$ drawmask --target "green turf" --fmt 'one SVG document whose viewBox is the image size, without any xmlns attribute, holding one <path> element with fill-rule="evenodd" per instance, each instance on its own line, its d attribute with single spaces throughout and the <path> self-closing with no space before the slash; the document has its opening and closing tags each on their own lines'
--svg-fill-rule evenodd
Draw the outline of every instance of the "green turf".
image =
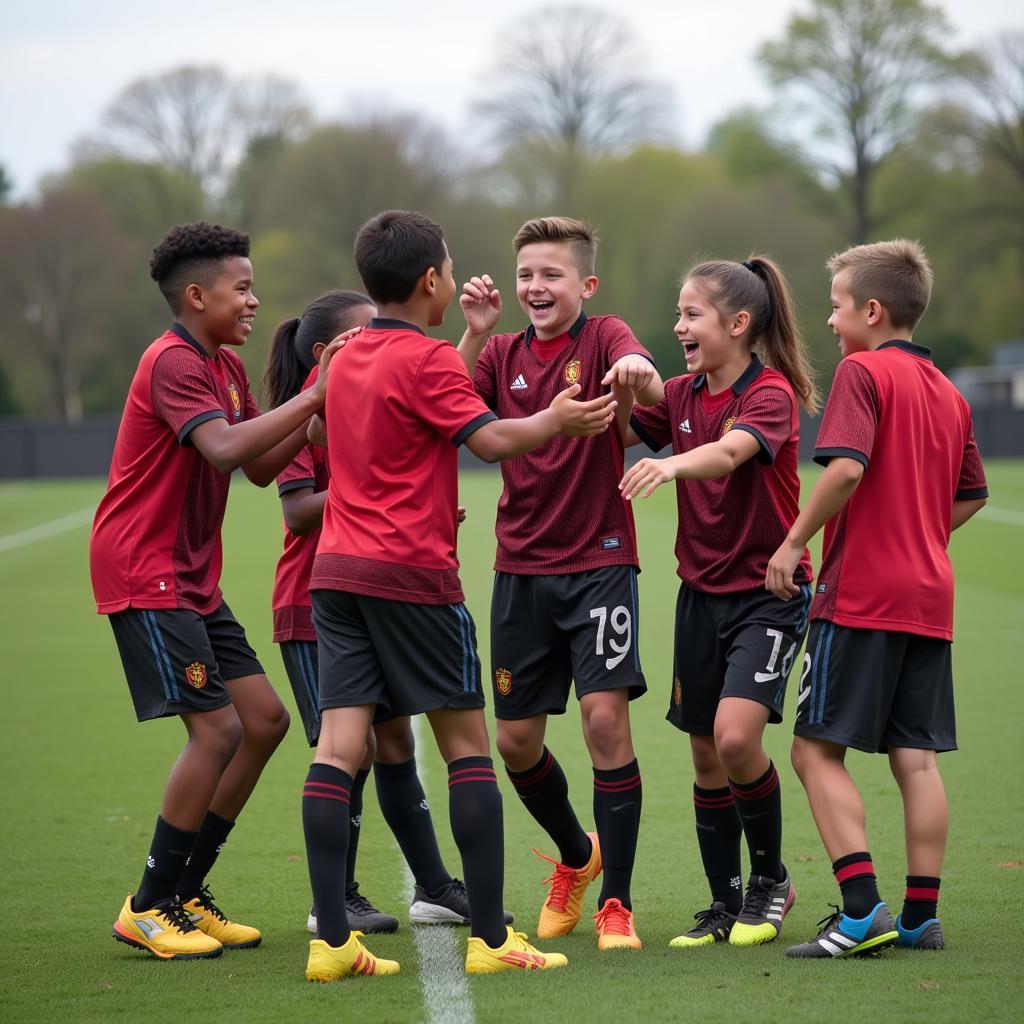
<svg viewBox="0 0 1024 1024">
<path fill-rule="evenodd" d="M 308 894 L 299 811 L 300 786 L 310 757 L 296 724 L 270 766 L 212 876 L 212 888 L 233 916 L 264 928 L 264 946 L 208 962 L 158 963 L 110 940 L 109 928 L 125 895 L 137 883 L 167 771 L 183 740 L 177 721 L 136 725 L 109 628 L 93 611 L 87 565 L 87 526 L 0 554 L 0 620 L 3 624 L 2 869 L 0 920 L 0 1019 L 15 1021 L 203 1020 L 373 1022 L 426 1020 L 410 929 L 374 940 L 371 949 L 402 961 L 402 976 L 319 987 L 303 982 Z M 788 761 L 789 726 L 771 729 L 768 742 L 784 782 L 786 829 L 783 847 L 800 895 L 779 945 L 749 950 L 669 951 L 667 944 L 707 900 L 692 829 L 691 774 L 686 740 L 666 724 L 674 594 L 674 503 L 665 487 L 637 510 L 643 560 L 641 651 L 652 692 L 634 706 L 634 734 L 646 792 L 633 898 L 644 952 L 597 957 L 591 923 L 584 919 L 577 935 L 550 945 L 570 955 L 569 969 L 548 975 L 472 979 L 470 989 L 478 1021 L 822 1021 L 837 1017 L 909 1021 L 1020 1020 L 1017 916 L 1022 907 L 1024 820 L 1019 773 L 1024 698 L 1015 648 L 1024 620 L 1024 525 L 979 517 L 953 539 L 958 579 L 956 670 L 961 752 L 941 759 L 952 805 L 952 832 L 940 906 L 949 946 L 941 955 L 891 951 L 874 961 L 817 964 L 786 961 L 782 945 L 811 937 L 835 892 L 828 863 Z M 224 590 L 287 703 L 291 695 L 270 635 L 269 594 L 281 523 L 275 496 L 236 480 L 227 516 Z M 900 807 L 884 758 L 852 754 L 850 763 L 867 799 L 871 842 L 883 893 L 898 909 L 904 872 Z M 463 577 L 485 655 L 496 474 L 465 475 L 462 497 L 471 514 L 461 533 Z M 103 491 L 100 481 L 0 485 L 0 538 L 89 507 Z M 544 840 L 505 784 L 507 904 L 528 929 L 535 923 L 546 866 L 529 852 Z M 365 893 L 404 919 L 403 866 L 368 792 L 358 871 Z M 552 722 L 550 742 L 566 769 L 581 819 L 590 820 L 590 773 L 574 704 L 566 717 Z M 443 765 L 425 741 L 419 758 L 449 869 L 461 874 L 448 829 Z M 1024 519 L 1024 463 L 989 465 L 993 506 Z"/>
</svg>

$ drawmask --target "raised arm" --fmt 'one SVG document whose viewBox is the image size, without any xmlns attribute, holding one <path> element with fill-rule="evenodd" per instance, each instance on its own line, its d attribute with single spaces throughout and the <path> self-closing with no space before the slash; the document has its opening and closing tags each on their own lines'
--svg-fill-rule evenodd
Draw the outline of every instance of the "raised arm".
<svg viewBox="0 0 1024 1024">
<path fill-rule="evenodd" d="M 502 309 L 500 294 L 488 274 L 480 277 L 473 277 L 463 287 L 463 291 L 459 301 L 467 323 L 467 328 L 457 348 L 471 378 L 481 352 L 499 319 Z"/>
</svg>

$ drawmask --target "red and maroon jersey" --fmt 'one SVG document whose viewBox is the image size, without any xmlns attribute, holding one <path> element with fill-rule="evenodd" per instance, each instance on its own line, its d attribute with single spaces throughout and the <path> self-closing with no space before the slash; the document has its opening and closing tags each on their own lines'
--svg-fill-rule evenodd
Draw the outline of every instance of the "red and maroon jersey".
<svg viewBox="0 0 1024 1024">
<path fill-rule="evenodd" d="M 243 365 L 236 353 L 222 346 L 212 358 L 182 325 L 176 324 L 146 349 L 132 381 L 118 431 L 106 493 L 98 505 L 90 541 L 90 565 L 95 598 L 101 615 L 132 607 L 145 609 L 182 608 L 208 615 L 222 600 L 219 583 L 222 561 L 221 528 L 231 477 L 216 470 L 191 443 L 188 436 L 196 426 L 213 418 L 224 418 L 231 424 L 260 415 Z"/>
<path fill-rule="evenodd" d="M 794 390 L 783 374 L 762 365 L 757 356 L 732 386 L 715 395 L 709 394 L 705 375 L 685 375 L 666 381 L 664 398 L 655 408 L 635 408 L 630 423 L 640 439 L 656 452 L 670 444 L 675 455 L 718 440 L 729 430 L 747 430 L 761 445 L 758 454 L 727 475 L 715 480 L 676 479 L 678 526 L 675 552 L 678 560 L 677 573 L 690 589 L 711 593 L 731 593 L 763 587 L 769 560 L 784 540 L 799 511 L 798 443 L 799 419 Z M 813 579 L 809 554 L 806 550 L 793 578 L 799 585 Z"/>
<path fill-rule="evenodd" d="M 497 552 L 495 569 L 513 574 L 540 575 L 573 573 L 611 565 L 638 565 L 632 508 L 622 500 L 617 485 L 623 473 L 623 445 L 615 427 L 598 436 L 587 438 L 558 435 L 528 453 L 502 462 L 503 489 L 496 516 Z M 488 406 L 502 418 L 525 417 L 546 409 L 557 394 L 575 382 L 581 384 L 580 401 L 591 400 L 609 392 L 600 382 L 613 363 L 626 354 L 650 356 L 626 324 L 616 316 L 581 316 L 564 336 L 546 341 L 535 338 L 532 324 L 525 332 L 492 336 L 487 342 L 474 369 L 474 385 Z"/>
<path fill-rule="evenodd" d="M 464 601 L 456 558 L 457 449 L 477 428 L 496 418 L 475 392 L 460 356 L 450 343 L 429 338 L 415 326 L 399 320 L 376 318 L 339 353 L 329 377 L 326 410 L 330 478 L 324 521 L 310 585 L 311 589 L 333 589 L 411 603 L 434 604 L 458 603 Z"/>
<path fill-rule="evenodd" d="M 988 490 L 967 401 L 932 362 L 929 349 L 910 342 L 892 340 L 874 350 L 849 355 L 838 365 L 816 443 L 815 460 L 824 465 L 836 456 L 859 460 L 866 469 L 853 495 L 825 528 L 822 565 L 811 615 L 843 626 L 918 634 L 952 640 L 953 574 L 948 554 L 953 501 L 986 497 Z"/>
<path fill-rule="evenodd" d="M 277 564 L 272 602 L 273 618 L 273 642 L 300 641 L 316 641 L 316 635 L 312 620 L 309 588 L 313 565 L 321 530 L 317 529 L 302 535 L 295 535 L 284 526 L 284 550 Z M 279 497 L 293 490 L 311 488 L 316 492 L 326 491 L 329 481 L 329 470 L 326 449 L 308 443 L 277 478 Z M 317 379 L 319 367 L 314 367 L 301 390 L 309 388 Z"/>
</svg>

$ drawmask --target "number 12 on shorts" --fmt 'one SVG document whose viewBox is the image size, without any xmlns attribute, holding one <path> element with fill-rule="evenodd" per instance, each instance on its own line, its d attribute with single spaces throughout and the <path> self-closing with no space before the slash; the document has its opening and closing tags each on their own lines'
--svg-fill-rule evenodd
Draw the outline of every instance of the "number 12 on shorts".
<svg viewBox="0 0 1024 1024">
<path fill-rule="evenodd" d="M 589 613 L 591 619 L 598 619 L 595 654 L 600 657 L 605 657 L 605 639 L 606 627 L 610 625 L 613 635 L 608 637 L 608 645 L 614 656 L 606 658 L 605 667 L 609 670 L 613 669 L 625 658 L 631 647 L 632 641 L 632 620 L 630 612 L 626 607 L 621 605 L 614 608 L 609 616 L 607 607 L 592 608 Z M 617 638 L 625 638 L 621 643 L 617 642 Z"/>
</svg>

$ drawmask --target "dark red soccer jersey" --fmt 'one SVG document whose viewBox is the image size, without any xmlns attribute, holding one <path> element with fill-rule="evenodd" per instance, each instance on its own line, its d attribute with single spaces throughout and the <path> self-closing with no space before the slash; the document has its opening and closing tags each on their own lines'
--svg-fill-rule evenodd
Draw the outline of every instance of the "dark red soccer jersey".
<svg viewBox="0 0 1024 1024">
<path fill-rule="evenodd" d="M 284 550 L 277 564 L 272 602 L 273 618 L 273 642 L 300 641 L 316 641 L 316 635 L 312 620 L 309 588 L 313 565 L 321 530 L 317 529 L 302 535 L 295 535 L 285 527 Z M 309 443 L 277 478 L 279 497 L 293 490 L 311 488 L 316 492 L 326 491 L 329 481 L 329 470 L 326 449 Z M 314 383 L 318 375 L 318 366 L 314 368 L 303 386 L 303 391 Z"/>
<path fill-rule="evenodd" d="M 953 574 L 948 555 L 953 500 L 987 497 L 988 492 L 982 463 L 974 438 L 970 407 L 949 380 L 932 363 L 929 349 L 909 342 L 891 341 L 875 350 L 848 355 L 837 368 L 816 444 L 815 460 L 825 465 L 833 457 L 855 458 L 865 466 L 865 473 L 850 499 L 825 528 L 822 565 L 811 615 L 843 626 L 918 634 L 952 640 Z"/>
<path fill-rule="evenodd" d="M 497 570 L 516 574 L 539 575 L 573 573 L 611 565 L 638 565 L 633 513 L 616 488 L 623 471 L 623 445 L 615 427 L 596 437 L 582 438 L 558 435 L 532 451 L 501 463 L 504 487 L 497 509 Z M 581 384 L 580 401 L 592 400 L 609 391 L 600 382 L 613 363 L 626 354 L 650 356 L 625 323 L 616 316 L 588 317 L 582 313 L 563 341 L 539 342 L 530 326 L 525 332 L 493 336 L 487 341 L 474 371 L 474 384 L 487 405 L 502 418 L 524 417 L 546 409 L 557 394 L 574 383 Z"/>
<path fill-rule="evenodd" d="M 678 560 L 677 573 L 690 589 L 711 593 L 732 593 L 764 586 L 768 561 L 784 540 L 799 511 L 798 443 L 799 417 L 794 391 L 784 375 L 762 365 L 755 355 L 750 366 L 731 387 L 713 396 L 708 393 L 705 375 L 685 375 L 666 381 L 664 400 L 653 408 L 634 408 L 631 424 L 640 439 L 656 452 L 670 444 L 675 455 L 718 440 L 729 430 L 746 430 L 761 444 L 757 455 L 718 480 L 676 480 L 678 526 L 675 552 Z M 794 577 L 797 584 L 809 582 L 813 576 L 809 554 L 806 549 Z"/>
<path fill-rule="evenodd" d="M 332 589 L 425 605 L 463 602 L 456 555 L 457 447 L 479 427 L 496 418 L 475 392 L 460 356 L 450 343 L 427 338 L 421 330 L 403 321 L 376 318 L 337 355 L 329 378 L 326 404 L 330 477 L 323 527 L 312 574 L 311 589 Z"/>
<path fill-rule="evenodd" d="M 190 443 L 189 434 L 198 425 L 213 418 L 226 418 L 230 424 L 259 415 L 243 364 L 234 352 L 223 346 L 213 358 L 177 323 L 145 350 L 132 381 L 118 431 L 106 492 L 97 509 L 90 544 L 90 565 L 95 598 L 101 615 L 132 607 L 145 609 L 184 608 L 208 615 L 222 600 L 219 582 L 222 562 L 221 527 L 231 478 L 215 469 Z"/>
</svg>

